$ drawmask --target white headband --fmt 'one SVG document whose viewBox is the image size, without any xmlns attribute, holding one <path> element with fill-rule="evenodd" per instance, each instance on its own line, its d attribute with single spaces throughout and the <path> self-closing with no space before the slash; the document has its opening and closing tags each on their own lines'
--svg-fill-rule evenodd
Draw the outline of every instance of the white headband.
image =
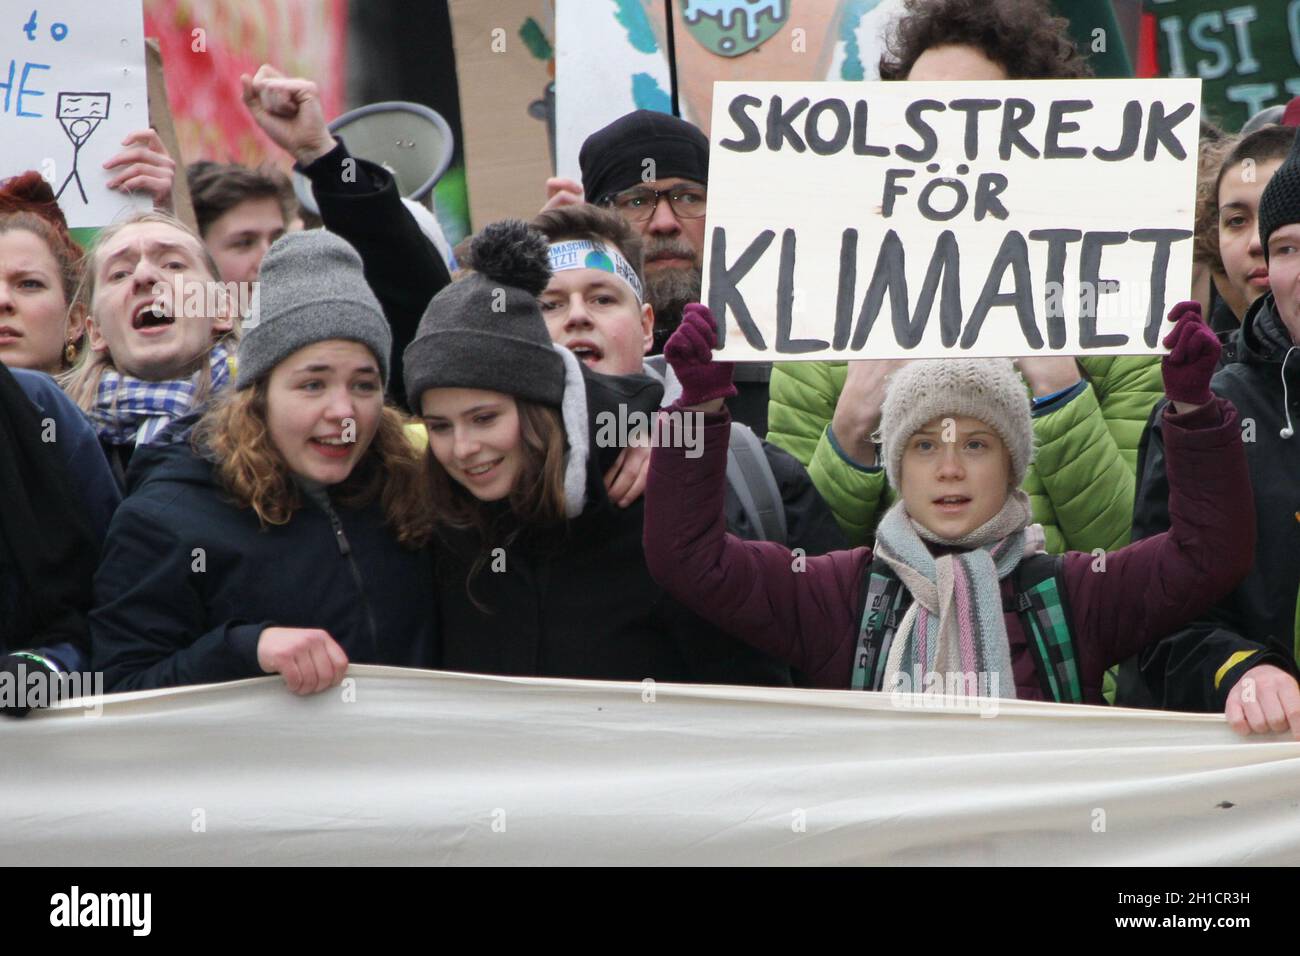
<svg viewBox="0 0 1300 956">
<path fill-rule="evenodd" d="M 550 268 L 553 273 L 575 269 L 595 269 L 609 273 L 623 281 L 631 289 L 639 305 L 644 298 L 640 281 L 627 259 L 612 245 L 607 246 L 591 240 L 582 239 L 563 241 L 549 245 L 548 255 Z"/>
</svg>

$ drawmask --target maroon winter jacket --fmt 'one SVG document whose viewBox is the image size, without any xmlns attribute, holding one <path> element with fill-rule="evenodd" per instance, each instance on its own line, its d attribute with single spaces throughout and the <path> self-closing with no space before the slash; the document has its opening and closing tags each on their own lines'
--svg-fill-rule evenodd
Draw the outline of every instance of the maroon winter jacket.
<svg viewBox="0 0 1300 956">
<path fill-rule="evenodd" d="M 653 577 L 674 597 L 727 632 L 803 672 L 816 687 L 845 689 L 850 686 L 853 656 L 863 612 L 863 579 L 873 556 L 866 546 L 805 559 L 799 572 L 788 548 L 775 543 L 743 541 L 725 532 L 723 509 L 729 417 L 725 411 L 706 415 L 702 455 L 688 460 L 685 448 L 654 448 L 645 497 L 644 553 Z M 1180 416 L 1166 409 L 1164 425 L 1170 498 L 1170 530 L 1107 554 L 1103 570 L 1093 571 L 1094 555 L 1071 551 L 1063 557 L 1073 640 L 1085 701 L 1101 704 L 1103 672 L 1149 643 L 1190 622 L 1226 594 L 1250 571 L 1255 541 L 1254 505 L 1236 411 L 1230 402 L 1217 398 L 1214 403 Z M 1004 613 L 1017 696 L 1022 699 L 1044 698 L 1017 613 Z M 1002 580 L 1003 604 L 1011 594 L 1011 575 Z"/>
</svg>

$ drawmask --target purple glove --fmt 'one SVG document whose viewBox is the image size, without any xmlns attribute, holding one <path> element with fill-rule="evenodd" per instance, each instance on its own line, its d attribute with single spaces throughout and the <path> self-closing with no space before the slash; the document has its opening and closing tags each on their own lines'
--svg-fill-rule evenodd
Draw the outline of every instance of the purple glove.
<svg viewBox="0 0 1300 956">
<path fill-rule="evenodd" d="M 719 398 L 727 398 L 738 394 L 732 380 L 734 363 L 713 361 L 712 355 L 716 342 L 715 321 L 709 309 L 701 303 L 691 303 L 685 307 L 680 325 L 670 336 L 664 348 L 664 355 L 676 374 L 683 388 L 680 404 L 686 407 L 697 406 Z"/>
<path fill-rule="evenodd" d="M 1162 373 L 1167 397 L 1176 403 L 1199 406 L 1209 403 L 1214 398 L 1209 386 L 1221 352 L 1221 346 L 1215 334 L 1202 320 L 1199 302 L 1191 301 L 1177 303 L 1170 312 L 1168 318 L 1177 324 L 1162 342 L 1170 351 L 1162 360 Z"/>
</svg>

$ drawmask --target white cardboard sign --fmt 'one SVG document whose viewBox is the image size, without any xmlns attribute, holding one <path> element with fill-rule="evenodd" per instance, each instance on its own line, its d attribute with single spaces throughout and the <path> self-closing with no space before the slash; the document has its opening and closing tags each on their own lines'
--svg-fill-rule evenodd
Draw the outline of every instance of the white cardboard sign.
<svg viewBox="0 0 1300 956">
<path fill-rule="evenodd" d="M 716 83 L 714 92 L 703 298 L 723 324 L 720 358 L 739 360 L 1138 354 L 1158 354 L 1169 306 L 1190 295 L 1192 234 L 1199 130 L 1199 79 L 891 83 Z"/>
<path fill-rule="evenodd" d="M 71 228 L 106 225 L 126 208 L 148 205 L 148 200 L 109 190 L 105 184 L 121 170 L 105 171 L 102 164 L 123 148 L 121 144 L 129 132 L 149 127 L 141 0 L 50 1 L 46 0 L 0 0 L 0 148 L 0 180 L 31 169 L 40 172 L 53 188 Z"/>
</svg>

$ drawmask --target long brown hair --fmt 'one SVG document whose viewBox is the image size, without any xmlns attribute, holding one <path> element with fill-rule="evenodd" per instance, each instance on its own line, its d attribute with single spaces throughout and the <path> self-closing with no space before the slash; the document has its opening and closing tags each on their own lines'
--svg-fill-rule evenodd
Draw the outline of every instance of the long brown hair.
<svg viewBox="0 0 1300 956">
<path fill-rule="evenodd" d="M 559 411 L 552 407 L 516 398 L 524 465 L 507 498 L 508 511 L 500 514 L 475 497 L 447 473 L 430 448 L 427 455 L 426 476 L 437 528 L 474 532 L 480 545 L 467 578 L 467 587 L 483 567 L 495 546 L 509 542 L 519 530 L 555 527 L 566 519 L 566 503 L 564 483 L 566 437 Z"/>
<path fill-rule="evenodd" d="M 285 524 L 303 504 L 303 496 L 284 459 L 272 441 L 267 423 L 267 386 L 265 378 L 250 388 L 225 392 L 196 425 L 190 441 L 197 453 L 215 458 L 218 478 L 237 506 L 254 510 L 263 528 Z M 347 479 L 338 486 L 338 502 L 349 507 L 361 507 L 380 499 L 387 524 L 402 544 L 415 548 L 425 544 L 434 528 L 421 456 L 403 432 L 408 419 L 388 405 L 382 411 L 378 429 L 372 443 Z"/>
<path fill-rule="evenodd" d="M 143 223 L 160 223 L 173 227 L 193 240 L 200 251 L 200 261 L 209 272 L 212 281 L 219 281 L 220 272 L 210 253 L 199 237 L 182 221 L 167 213 L 158 211 L 146 211 L 128 217 L 103 229 L 98 233 L 85 258 L 79 285 L 72 304 L 80 303 L 93 318 L 93 301 L 96 283 L 96 258 L 111 239 L 127 227 Z M 75 364 L 59 378 L 59 383 L 73 401 L 87 413 L 94 409 L 101 380 L 106 370 L 116 368 L 107 350 L 99 352 L 84 347 Z M 194 400 L 196 406 L 206 398 L 211 386 L 210 368 L 206 359 L 201 364 L 201 381 Z M 234 353 L 238 340 L 239 318 L 236 314 L 232 330 L 220 339 Z"/>
</svg>

